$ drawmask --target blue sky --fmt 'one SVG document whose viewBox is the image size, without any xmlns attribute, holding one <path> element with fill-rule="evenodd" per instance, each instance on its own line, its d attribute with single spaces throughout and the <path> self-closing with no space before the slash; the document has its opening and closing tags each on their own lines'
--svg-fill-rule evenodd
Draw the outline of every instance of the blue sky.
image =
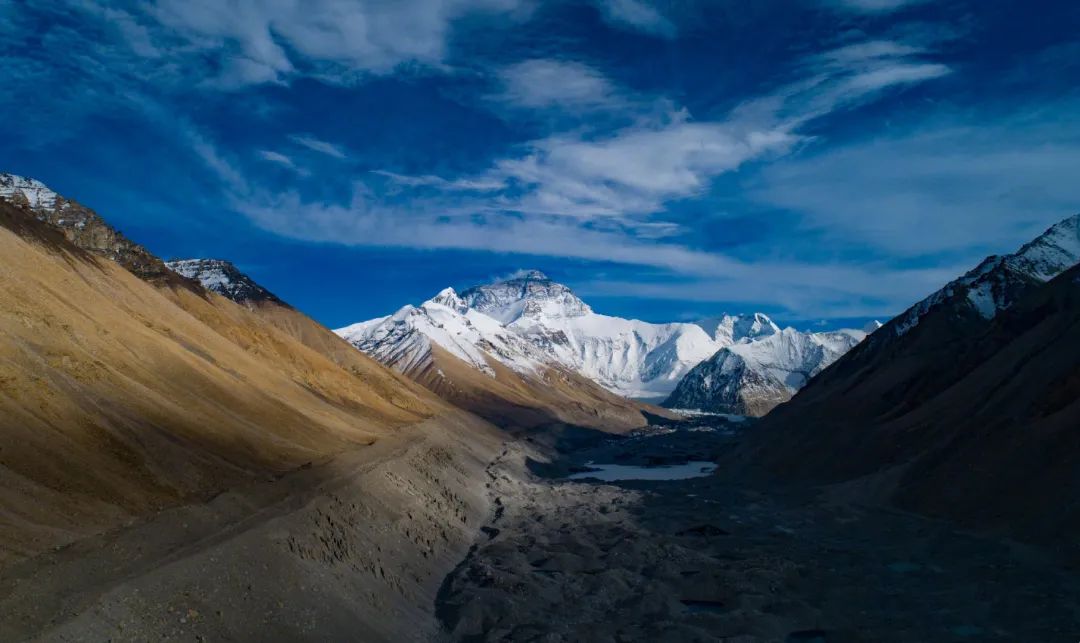
<svg viewBox="0 0 1080 643">
<path fill-rule="evenodd" d="M 227 257 L 279 295 L 332 327 L 380 315 L 427 298 L 446 285 L 464 287 L 524 268 L 539 268 L 574 288 L 600 312 L 660 321 L 759 309 L 791 323 L 836 325 L 895 314 L 990 253 L 1011 251 L 1049 225 L 1080 210 L 1080 5 L 1073 2 L 902 0 L 599 0 L 567 2 L 520 0 L 144 0 L 136 2 L 0 0 L 0 105 L 3 111 L 0 169 L 37 178 L 92 207 L 162 257 Z"/>
</svg>

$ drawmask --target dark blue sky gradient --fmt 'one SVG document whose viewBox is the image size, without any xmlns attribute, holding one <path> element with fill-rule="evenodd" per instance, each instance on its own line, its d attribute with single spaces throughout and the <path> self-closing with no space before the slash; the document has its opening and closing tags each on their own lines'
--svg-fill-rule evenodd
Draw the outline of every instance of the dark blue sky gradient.
<svg viewBox="0 0 1080 643">
<path fill-rule="evenodd" d="M 290 0 L 248 0 L 242 13 L 217 14 L 216 2 L 0 1 L 1 170 L 34 177 L 97 211 L 161 257 L 226 257 L 283 298 L 333 328 L 427 299 L 444 286 L 464 287 L 525 268 L 538 268 L 573 287 L 600 312 L 661 322 L 757 309 L 799 326 L 831 327 L 891 316 L 990 252 L 1007 252 L 1057 220 L 1080 210 L 1080 100 L 1080 11 L 1073 2 L 867 0 L 555 2 L 520 0 L 404 0 L 391 11 L 383 3 L 358 1 L 351 11 L 369 22 L 367 32 L 350 31 L 344 20 L 320 18 L 329 3 L 316 0 L 289 14 Z"/>
</svg>

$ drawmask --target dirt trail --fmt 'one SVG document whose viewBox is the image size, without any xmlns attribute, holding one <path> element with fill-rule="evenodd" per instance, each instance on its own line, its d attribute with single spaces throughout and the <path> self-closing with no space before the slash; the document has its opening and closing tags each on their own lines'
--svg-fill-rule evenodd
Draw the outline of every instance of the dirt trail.
<svg viewBox="0 0 1080 643">
<path fill-rule="evenodd" d="M 269 481 L 220 495 L 208 503 L 168 510 L 140 523 L 4 569 L 0 575 L 0 640 L 336 640 L 429 640 L 437 631 L 433 612 L 435 594 L 446 573 L 460 561 L 489 511 L 488 498 L 477 483 L 505 436 L 483 423 L 464 417 L 426 421 L 368 447 Z"/>
<path fill-rule="evenodd" d="M 1027 641 L 1074 643 L 1080 639 L 1080 576 L 1031 549 L 957 531 L 947 524 L 899 512 L 832 502 L 815 490 L 753 488 L 720 475 L 681 481 L 604 483 L 571 481 L 531 473 L 561 474 L 586 461 L 636 463 L 708 458 L 738 438 L 717 433 L 676 433 L 616 442 L 574 455 L 561 465 L 545 466 L 527 460 L 537 455 L 513 448 L 491 468 L 494 515 L 475 549 L 444 583 L 438 604 L 446 639 L 465 641 L 625 641 L 836 642 Z"/>
</svg>

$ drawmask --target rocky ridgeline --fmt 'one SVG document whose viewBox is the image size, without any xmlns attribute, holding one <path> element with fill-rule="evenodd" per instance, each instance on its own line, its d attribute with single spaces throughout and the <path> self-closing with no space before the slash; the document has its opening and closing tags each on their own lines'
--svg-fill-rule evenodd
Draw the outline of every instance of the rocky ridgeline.
<svg viewBox="0 0 1080 643">
<path fill-rule="evenodd" d="M 39 181 L 10 174 L 0 174 L 0 198 L 28 210 L 34 217 L 59 229 L 72 244 L 91 253 L 113 260 L 141 278 L 157 285 L 172 284 L 191 288 L 197 286 L 185 279 L 180 278 L 166 266 L 165 262 L 140 245 L 131 241 L 92 210 L 51 190 Z"/>
<path fill-rule="evenodd" d="M 247 304 L 254 304 L 267 302 L 285 306 L 284 302 L 268 290 L 237 269 L 231 262 L 218 259 L 184 259 L 165 262 L 167 267 L 183 277 L 197 281 L 205 288 L 218 293 L 238 303 Z"/>
</svg>

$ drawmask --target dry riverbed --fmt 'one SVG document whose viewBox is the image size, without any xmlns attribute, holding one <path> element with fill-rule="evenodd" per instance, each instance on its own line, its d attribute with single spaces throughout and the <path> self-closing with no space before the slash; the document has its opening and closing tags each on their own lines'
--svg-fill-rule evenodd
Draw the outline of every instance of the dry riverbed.
<svg viewBox="0 0 1080 643">
<path fill-rule="evenodd" d="M 695 427 L 657 430 L 628 439 L 596 440 L 548 464 L 527 448 L 509 446 L 487 470 L 494 511 L 473 551 L 444 582 L 436 605 L 446 639 L 468 641 L 775 641 L 790 642 L 1059 641 L 1073 643 L 1080 639 L 1080 583 L 1077 574 L 1027 548 L 959 532 L 949 525 L 895 511 L 827 502 L 819 491 L 751 488 L 720 473 L 685 480 L 605 482 L 567 479 L 568 474 L 588 469 L 586 462 L 632 465 L 661 465 L 711 459 L 729 447 L 744 427 L 705 419 Z"/>
</svg>

